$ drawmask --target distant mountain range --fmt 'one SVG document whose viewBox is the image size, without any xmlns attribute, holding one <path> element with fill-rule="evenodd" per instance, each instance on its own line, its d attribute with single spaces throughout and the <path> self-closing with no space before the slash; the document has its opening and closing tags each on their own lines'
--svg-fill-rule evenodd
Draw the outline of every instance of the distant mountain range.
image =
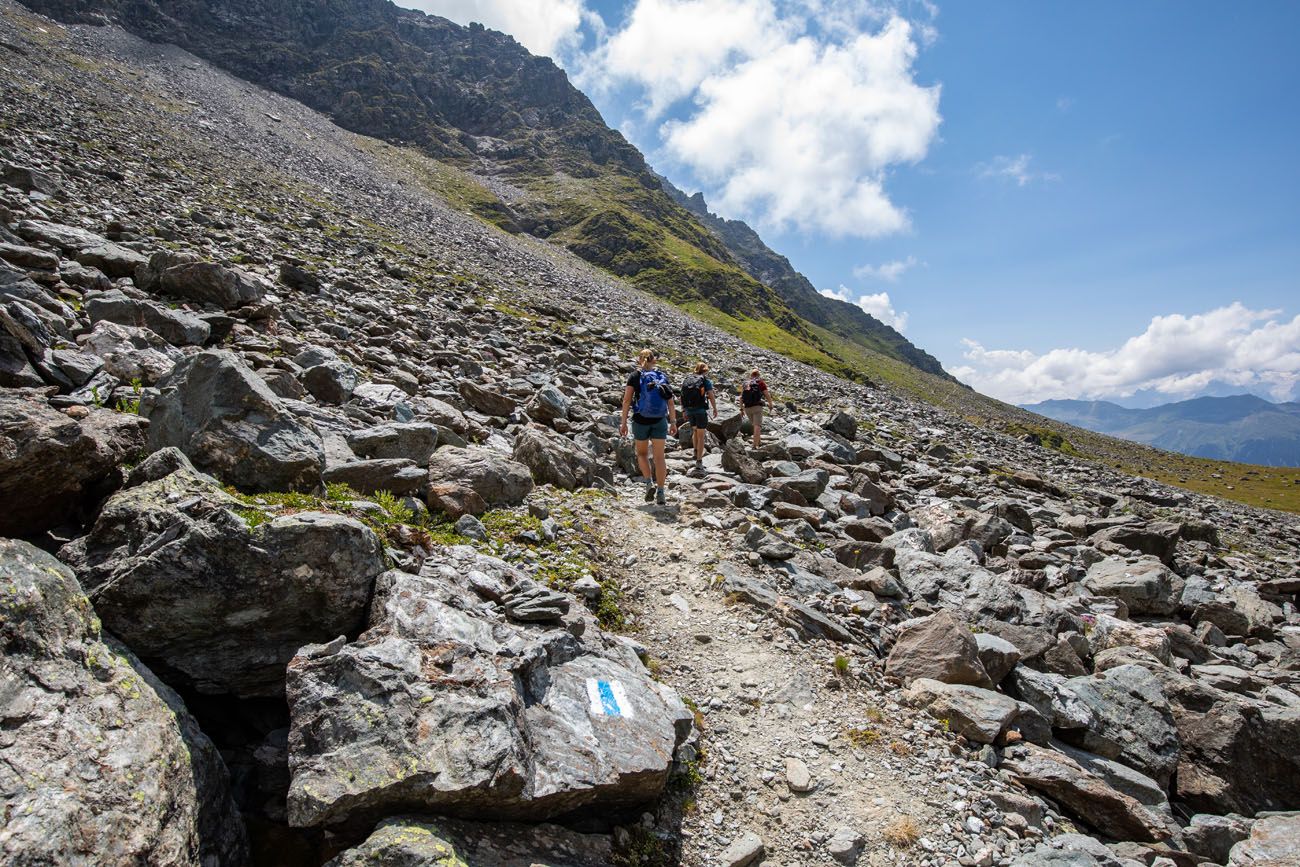
<svg viewBox="0 0 1300 867">
<path fill-rule="evenodd" d="M 1229 397 L 1205 397 L 1144 409 L 1130 409 L 1105 401 L 1051 400 L 1029 405 L 1022 408 L 1068 424 L 1193 456 L 1275 466 L 1300 467 L 1300 403 L 1273 403 L 1252 395 L 1243 394 Z"/>
</svg>

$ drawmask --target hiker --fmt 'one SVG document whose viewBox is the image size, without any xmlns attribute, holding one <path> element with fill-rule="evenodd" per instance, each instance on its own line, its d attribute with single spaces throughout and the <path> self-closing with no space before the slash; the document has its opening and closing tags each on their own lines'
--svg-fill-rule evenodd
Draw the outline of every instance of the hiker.
<svg viewBox="0 0 1300 867">
<path fill-rule="evenodd" d="M 681 387 L 681 404 L 687 420 L 691 425 L 696 471 L 702 471 L 708 420 L 708 406 L 712 407 L 713 418 L 717 419 L 717 408 L 714 391 L 714 384 L 707 376 L 709 369 L 707 364 L 700 362 L 695 366 L 695 373 L 685 378 Z"/>
<path fill-rule="evenodd" d="M 676 411 L 672 390 L 666 375 L 655 367 L 657 358 L 653 350 L 643 349 L 638 356 L 639 369 L 628 376 L 622 404 L 620 435 L 627 436 L 629 408 L 633 410 L 632 429 L 639 468 L 646 480 L 645 501 L 664 505 L 666 501 L 665 491 L 666 477 L 665 442 L 668 435 L 677 435 Z M 648 459 L 648 450 L 652 450 L 652 458 Z"/>
<path fill-rule="evenodd" d="M 765 403 L 770 410 L 773 406 L 766 383 L 761 379 L 759 369 L 753 369 L 748 380 L 742 388 L 740 396 L 740 403 L 744 413 L 751 423 L 754 449 L 761 448 L 761 434 L 763 407 Z"/>
</svg>

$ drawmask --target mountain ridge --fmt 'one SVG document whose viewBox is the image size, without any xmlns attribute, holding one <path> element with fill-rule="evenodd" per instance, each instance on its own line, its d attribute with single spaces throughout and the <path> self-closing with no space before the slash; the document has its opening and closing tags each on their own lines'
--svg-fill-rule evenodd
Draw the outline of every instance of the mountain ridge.
<svg viewBox="0 0 1300 867">
<path fill-rule="evenodd" d="M 1272 403 L 1254 395 L 1242 394 L 1225 397 L 1201 397 L 1144 409 L 1130 409 L 1104 401 L 1051 400 L 1023 406 L 1026 410 L 1080 427 L 1193 456 L 1283 467 L 1300 466 L 1300 403 Z"/>
<path fill-rule="evenodd" d="M 546 239 L 738 335 L 838 374 L 862 379 L 876 352 L 946 377 L 935 359 L 864 313 L 836 316 L 796 271 L 771 286 L 756 276 L 721 234 L 672 197 L 635 147 L 605 123 L 591 102 L 550 59 L 531 55 L 511 37 L 476 25 L 466 27 L 382 0 L 292 0 L 288 3 L 241 0 L 158 2 L 154 0 L 29 0 L 28 7 L 65 21 L 98 24 L 112 21 L 151 41 L 173 43 L 238 75 L 321 111 L 345 128 L 399 145 L 411 144 L 469 174 L 453 182 L 473 212 L 504 229 Z"/>
</svg>

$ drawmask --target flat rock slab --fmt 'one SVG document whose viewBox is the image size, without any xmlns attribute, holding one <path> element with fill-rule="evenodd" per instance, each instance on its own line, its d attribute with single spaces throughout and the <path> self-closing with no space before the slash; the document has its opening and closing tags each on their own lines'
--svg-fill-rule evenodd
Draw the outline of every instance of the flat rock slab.
<svg viewBox="0 0 1300 867">
<path fill-rule="evenodd" d="M 362 843 L 346 851 L 327 863 L 326 867 L 375 867 L 379 865 L 405 865 L 409 867 L 570 867 L 605 867 L 616 862 L 616 854 L 608 835 L 582 834 L 551 824 L 525 825 L 509 823 L 484 824 L 432 817 L 400 816 L 386 820 Z"/>
</svg>

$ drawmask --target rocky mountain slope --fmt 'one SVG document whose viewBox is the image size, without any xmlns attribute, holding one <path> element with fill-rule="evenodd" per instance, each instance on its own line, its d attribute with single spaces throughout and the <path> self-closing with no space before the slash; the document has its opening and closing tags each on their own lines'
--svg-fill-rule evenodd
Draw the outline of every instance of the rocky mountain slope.
<svg viewBox="0 0 1300 867">
<path fill-rule="evenodd" d="M 1228 397 L 1206 397 L 1144 409 L 1129 409 L 1104 401 L 1053 400 L 1023 407 L 1039 414 L 1084 428 L 1194 456 L 1277 466 L 1300 467 L 1300 404 L 1274 404 L 1250 394 Z"/>
<path fill-rule="evenodd" d="M 549 59 L 534 57 L 506 35 L 399 8 L 387 1 L 270 3 L 265 0 L 165 3 L 150 0 L 33 0 L 28 6 L 68 21 L 115 22 L 148 39 L 179 45 L 240 76 L 322 111 L 345 128 L 397 144 L 413 144 L 443 162 L 436 182 L 480 216 L 505 229 L 551 240 L 605 269 L 750 339 L 843 375 L 862 375 L 863 363 L 877 352 L 939 372 L 938 363 L 901 338 L 859 310 L 841 321 L 827 314 L 825 302 L 797 282 L 765 284 L 689 211 L 666 193 L 640 153 L 604 122 L 590 102 Z"/>
<path fill-rule="evenodd" d="M 768 247 L 754 230 L 743 221 L 723 219 L 710 212 L 701 192 L 689 196 L 661 177 L 664 188 L 674 199 L 689 210 L 726 245 L 727 249 L 751 276 L 777 291 L 794 312 L 811 323 L 848 342 L 903 361 L 920 370 L 950 379 L 937 359 L 915 346 L 896 330 L 868 314 L 857 305 L 821 295 L 806 277 L 794 269 L 788 260 Z"/>
<path fill-rule="evenodd" d="M 1296 517 L 1171 488 L 976 425 L 888 388 L 850 382 L 740 341 L 553 247 L 470 218 L 429 182 L 442 166 L 421 152 L 358 137 L 302 105 L 234 78 L 180 49 L 144 42 L 116 28 L 61 26 L 0 0 L 0 537 L 1 863 L 133 864 L 814 865 L 1289 864 L 1300 850 L 1300 526 Z M 673 376 L 704 357 L 725 395 L 756 361 L 781 398 L 761 449 L 749 448 L 735 407 L 711 419 L 705 473 L 690 473 L 689 450 L 672 447 L 669 506 L 645 505 L 615 412 L 631 357 L 643 344 L 661 347 Z"/>
</svg>

